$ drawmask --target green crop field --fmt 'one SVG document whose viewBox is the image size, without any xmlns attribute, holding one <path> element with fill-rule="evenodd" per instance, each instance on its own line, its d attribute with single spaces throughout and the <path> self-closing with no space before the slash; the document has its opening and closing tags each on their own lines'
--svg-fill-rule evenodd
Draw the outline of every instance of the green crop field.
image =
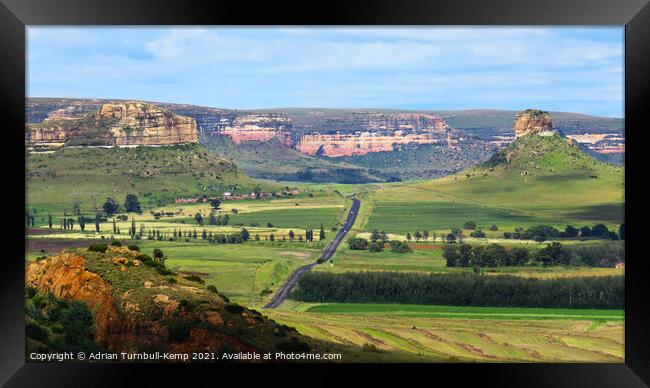
<svg viewBox="0 0 650 388">
<path fill-rule="evenodd" d="M 357 346 L 373 346 L 378 350 L 407 352 L 451 361 L 514 362 L 615 362 L 622 363 L 624 359 L 624 329 L 621 311 L 599 310 L 529 309 L 507 309 L 425 306 L 327 304 L 323 305 L 297 303 L 288 300 L 279 310 L 264 310 L 265 314 L 277 321 L 296 327 L 302 334 L 326 341 Z"/>
</svg>

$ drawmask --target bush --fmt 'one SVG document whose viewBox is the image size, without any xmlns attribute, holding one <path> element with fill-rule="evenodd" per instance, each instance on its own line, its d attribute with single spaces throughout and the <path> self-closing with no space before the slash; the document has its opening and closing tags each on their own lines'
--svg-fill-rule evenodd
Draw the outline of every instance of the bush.
<svg viewBox="0 0 650 388">
<path fill-rule="evenodd" d="M 486 236 L 486 235 L 483 231 L 479 230 L 476 230 L 470 233 L 470 237 L 477 238 L 485 238 Z"/>
<path fill-rule="evenodd" d="M 245 308 L 240 305 L 232 303 L 228 303 L 225 307 L 225 310 L 228 312 L 235 314 L 240 314 L 244 312 L 245 310 Z"/>
<path fill-rule="evenodd" d="M 184 277 L 186 280 L 203 284 L 205 283 L 203 279 L 200 277 L 196 275 L 189 275 Z"/>
<path fill-rule="evenodd" d="M 157 259 L 161 259 L 164 258 L 164 254 L 163 251 L 157 248 L 156 247 L 153 251 L 153 257 Z"/>
<path fill-rule="evenodd" d="M 369 252 L 378 252 L 383 251 L 384 247 L 384 243 L 380 241 L 376 241 L 369 244 L 368 247 Z"/>
<path fill-rule="evenodd" d="M 129 245 L 128 248 L 129 250 L 134 251 L 140 251 L 140 248 L 136 245 Z"/>
<path fill-rule="evenodd" d="M 114 247 L 120 247 L 122 246 L 121 242 L 117 240 L 113 240 L 110 245 Z"/>
<path fill-rule="evenodd" d="M 392 241 L 390 242 L 391 246 L 391 251 L 397 253 L 408 253 L 412 252 L 412 250 L 407 243 L 399 241 Z"/>
<path fill-rule="evenodd" d="M 108 248 L 107 244 L 99 243 L 94 243 L 96 244 L 91 244 L 88 248 L 89 251 L 97 252 L 101 252 L 102 253 L 106 252 Z"/>
<path fill-rule="evenodd" d="M 175 284 L 177 283 L 177 279 L 173 277 L 170 277 L 167 279 L 169 284 Z"/>
<path fill-rule="evenodd" d="M 209 291 L 213 293 L 218 294 L 218 289 L 213 285 L 209 285 L 205 288 Z"/>
<path fill-rule="evenodd" d="M 161 267 L 156 267 L 156 271 L 161 275 L 165 276 L 170 275 L 174 274 L 173 273 L 172 271 L 168 269 L 163 266 Z"/>
<path fill-rule="evenodd" d="M 358 238 L 354 237 L 356 238 L 350 238 L 348 241 L 349 248 L 353 250 L 364 250 L 368 248 L 368 240 L 367 240 L 363 238 Z"/>
<path fill-rule="evenodd" d="M 296 337 L 292 337 L 291 340 L 285 341 L 277 344 L 276 347 L 280 351 L 288 353 L 305 353 L 310 351 L 310 347 L 307 343 L 299 341 Z"/>
<path fill-rule="evenodd" d="M 189 338 L 191 327 L 192 329 L 192 324 L 186 319 L 181 318 L 177 318 L 172 321 L 168 324 L 168 329 L 169 335 L 171 340 L 179 341 L 183 341 Z"/>
<path fill-rule="evenodd" d="M 473 230 L 477 228 L 477 226 L 476 222 L 472 221 L 471 221 L 464 223 L 464 229 L 471 230 Z"/>
</svg>

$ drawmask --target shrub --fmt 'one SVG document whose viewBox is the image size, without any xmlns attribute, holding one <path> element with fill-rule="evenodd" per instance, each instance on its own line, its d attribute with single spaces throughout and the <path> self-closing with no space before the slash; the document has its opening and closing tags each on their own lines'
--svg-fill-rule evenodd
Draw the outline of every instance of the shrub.
<svg viewBox="0 0 650 388">
<path fill-rule="evenodd" d="M 348 241 L 349 248 L 353 250 L 364 250 L 368 248 L 368 240 L 367 240 L 363 238 L 358 238 L 354 237 L 356 238 L 350 238 Z"/>
<path fill-rule="evenodd" d="M 477 226 L 476 222 L 472 221 L 469 221 L 464 224 L 464 229 L 471 230 L 473 230 L 477 228 Z"/>
<path fill-rule="evenodd" d="M 122 246 L 121 242 L 117 240 L 113 240 L 110 245 L 114 247 L 120 247 Z"/>
<path fill-rule="evenodd" d="M 153 257 L 157 259 L 161 259 L 164 258 L 164 254 L 161 249 L 155 248 L 153 251 Z"/>
<path fill-rule="evenodd" d="M 184 277 L 186 280 L 203 284 L 205 283 L 203 279 L 200 277 L 196 275 L 189 275 Z"/>
<path fill-rule="evenodd" d="M 172 271 L 164 267 L 156 267 L 156 271 L 161 275 L 165 276 L 169 275 L 172 275 L 173 273 Z"/>
<path fill-rule="evenodd" d="M 380 241 L 376 241 L 369 244 L 368 247 L 369 252 L 378 252 L 383 251 L 384 247 L 384 243 Z"/>
<path fill-rule="evenodd" d="M 228 303 L 225 307 L 225 310 L 228 312 L 235 314 L 240 314 L 244 312 L 245 310 L 245 308 L 240 305 L 232 303 Z"/>
<path fill-rule="evenodd" d="M 491 225 L 489 229 L 492 231 L 497 231 L 498 229 L 497 225 L 493 224 L 494 225 Z"/>
<path fill-rule="evenodd" d="M 209 291 L 213 293 L 218 294 L 218 289 L 213 285 L 209 285 L 205 288 Z"/>
<path fill-rule="evenodd" d="M 169 277 L 167 280 L 169 281 L 167 282 L 171 284 L 175 284 L 177 283 L 177 279 L 173 277 Z"/>
<path fill-rule="evenodd" d="M 407 243 L 399 241 L 391 241 L 391 251 L 397 253 L 408 253 L 412 252 L 412 250 Z"/>
<path fill-rule="evenodd" d="M 128 248 L 129 250 L 134 251 L 140 251 L 140 248 L 136 245 L 129 245 Z"/>
<path fill-rule="evenodd" d="M 292 337 L 291 340 L 286 341 L 278 343 L 276 346 L 277 349 L 283 352 L 292 353 L 304 353 L 310 351 L 310 347 L 307 343 L 299 341 L 298 338 Z"/>
<path fill-rule="evenodd" d="M 96 244 L 91 244 L 88 248 L 89 251 L 97 252 L 101 252 L 102 253 L 106 252 L 108 248 L 107 244 L 99 243 L 94 243 Z"/>
<path fill-rule="evenodd" d="M 486 236 L 486 235 L 483 231 L 479 230 L 476 230 L 470 233 L 470 237 L 477 238 L 485 238 Z"/>
<path fill-rule="evenodd" d="M 170 339 L 177 341 L 183 341 L 189 338 L 190 331 L 192 327 L 191 323 L 187 320 L 182 318 L 178 318 L 171 321 L 168 325 L 168 330 Z"/>
</svg>

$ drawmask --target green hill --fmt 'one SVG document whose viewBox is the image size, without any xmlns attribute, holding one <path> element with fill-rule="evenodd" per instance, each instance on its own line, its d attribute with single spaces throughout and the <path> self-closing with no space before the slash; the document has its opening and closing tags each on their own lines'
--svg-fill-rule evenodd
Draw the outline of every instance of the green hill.
<svg viewBox="0 0 650 388">
<path fill-rule="evenodd" d="M 228 159 L 217 157 L 203 146 L 196 144 L 175 146 L 122 148 L 80 147 L 64 147 L 50 153 L 27 153 L 26 190 L 28 204 L 71 205 L 74 200 L 81 201 L 84 208 L 92 208 L 94 201 L 100 207 L 107 196 L 121 200 L 129 193 L 137 194 L 142 204 L 148 206 L 157 206 L 172 202 L 175 198 L 206 195 L 210 196 L 219 195 L 225 191 L 250 192 L 259 183 L 240 171 L 234 163 Z M 264 183 L 262 188 L 272 190 L 277 188 L 268 183 Z"/>
<path fill-rule="evenodd" d="M 545 223 L 562 227 L 568 224 L 579 225 L 591 225 L 599 221 L 615 227 L 623 221 L 624 209 L 624 169 L 595 160 L 558 135 L 542 136 L 532 134 L 521 137 L 480 166 L 443 178 L 396 186 L 379 191 L 371 195 L 372 209 L 366 229 L 384 229 L 388 231 L 403 232 L 421 229 L 447 229 L 461 226 L 468 221 L 476 221 L 479 227 L 486 229 L 494 223 L 501 229 Z"/>
</svg>

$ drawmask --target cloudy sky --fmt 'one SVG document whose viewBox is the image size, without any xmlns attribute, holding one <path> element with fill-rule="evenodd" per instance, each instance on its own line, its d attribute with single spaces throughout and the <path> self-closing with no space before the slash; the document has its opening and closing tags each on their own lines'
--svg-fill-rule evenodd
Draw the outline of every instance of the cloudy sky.
<svg viewBox="0 0 650 388">
<path fill-rule="evenodd" d="M 185 103 L 225 108 L 320 107 L 358 108 L 445 109 L 493 108 L 518 110 L 529 108 L 586 113 L 600 116 L 623 117 L 624 31 L 622 27 L 572 28 L 427 28 L 307 28 L 285 27 L 263 28 L 163 28 L 29 27 L 27 49 L 28 97 L 95 97 Z"/>
</svg>

